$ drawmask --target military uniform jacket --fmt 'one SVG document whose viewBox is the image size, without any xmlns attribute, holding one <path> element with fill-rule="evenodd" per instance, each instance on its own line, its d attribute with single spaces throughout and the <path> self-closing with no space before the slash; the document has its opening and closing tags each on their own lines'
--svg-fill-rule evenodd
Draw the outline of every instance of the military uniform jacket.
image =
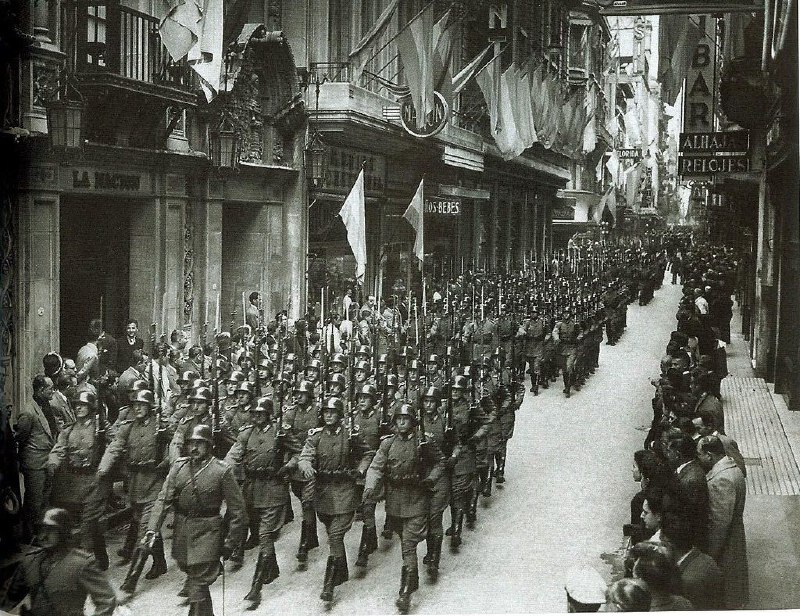
<svg viewBox="0 0 800 616">
<path fill-rule="evenodd" d="M 419 448 L 419 438 L 417 432 L 413 431 L 407 435 L 393 434 L 383 439 L 378 450 L 367 471 L 366 488 L 376 490 L 382 480 L 385 485 L 386 513 L 392 517 L 406 518 L 428 515 L 431 492 L 422 485 L 421 481 L 428 478 L 434 486 L 443 473 L 443 457 L 438 446 L 431 436 L 422 453 Z"/>
<path fill-rule="evenodd" d="M 188 415 L 179 422 L 169 446 L 169 457 L 170 463 L 173 463 L 179 458 L 183 456 L 186 443 L 194 428 L 198 425 L 205 425 L 212 426 L 212 416 L 210 411 L 200 415 Z M 233 440 L 229 429 L 223 417 L 221 417 L 218 428 L 222 434 L 229 442 Z"/>
<path fill-rule="evenodd" d="M 315 480 L 315 508 L 318 513 L 330 515 L 352 514 L 358 505 L 355 495 L 355 485 L 357 476 L 365 473 L 374 452 L 369 450 L 363 440 L 357 433 L 350 437 L 347 431 L 340 425 L 334 431 L 327 427 L 311 430 L 303 448 L 299 462 L 300 470 L 312 468 L 316 471 Z"/>
<path fill-rule="evenodd" d="M 381 415 L 378 409 L 373 406 L 367 415 L 359 411 L 354 414 L 354 421 L 360 435 L 369 450 L 373 452 L 377 451 L 381 438 Z"/>
<path fill-rule="evenodd" d="M 247 426 L 240 431 L 236 442 L 229 451 L 225 459 L 226 463 L 243 469 L 245 481 L 243 492 L 249 506 L 258 509 L 280 506 L 289 504 L 289 492 L 288 483 L 277 476 L 277 472 L 283 465 L 287 455 L 290 463 L 296 463 L 297 456 L 301 450 L 300 444 L 286 425 L 284 436 L 278 437 L 274 423 L 269 423 L 265 427 Z"/>
<path fill-rule="evenodd" d="M 524 351 L 525 356 L 530 357 L 541 355 L 543 352 L 543 346 L 546 333 L 545 323 L 541 317 L 527 319 L 520 329 L 523 334 L 525 346 Z"/>
<path fill-rule="evenodd" d="M 573 320 L 568 321 L 559 321 L 553 330 L 553 337 L 559 344 L 559 349 L 562 354 L 567 354 L 575 351 L 578 340 L 579 327 Z"/>
<path fill-rule="evenodd" d="M 104 474 L 109 474 L 117 461 L 124 456 L 128 469 L 128 492 L 132 503 L 153 502 L 157 497 L 168 468 L 163 439 L 166 435 L 157 433 L 158 427 L 156 418 L 151 416 L 143 420 L 129 420 L 122 423 L 112 443 L 108 446 L 98 467 L 98 471 Z"/>
<path fill-rule="evenodd" d="M 319 413 L 313 401 L 306 408 L 299 405 L 292 405 L 284 410 L 283 422 L 291 433 L 303 445 L 311 430 L 318 428 L 320 421 Z M 290 478 L 294 481 L 305 481 L 302 477 L 300 472 L 296 469 Z"/>
<path fill-rule="evenodd" d="M 30 592 L 30 614 L 54 616 L 78 616 L 84 614 L 84 606 L 87 596 L 91 596 L 96 616 L 111 616 L 117 605 L 115 592 L 104 573 L 100 571 L 94 558 L 87 551 L 71 548 L 60 550 L 34 549 L 22 557 L 8 590 L 7 597 L 17 604 Z"/>
<path fill-rule="evenodd" d="M 65 504 L 84 504 L 88 496 L 93 490 L 96 483 L 97 449 L 101 444 L 98 439 L 96 418 L 90 416 L 78 420 L 59 434 L 58 439 L 49 456 L 48 465 L 56 469 L 57 475 L 53 485 L 51 497 L 54 502 Z"/>
<path fill-rule="evenodd" d="M 172 506 L 175 510 L 172 549 L 172 556 L 179 564 L 187 566 L 218 561 L 224 545 L 232 549 L 242 541 L 247 527 L 247 518 L 243 496 L 229 465 L 214 457 L 196 466 L 187 458 L 180 458 L 172 465 L 154 505 L 148 524 L 148 530 L 157 532 L 163 523 L 167 507 Z M 220 508 L 225 501 L 228 520 L 228 531 L 226 536 Z"/>
<path fill-rule="evenodd" d="M 227 413 L 225 419 L 233 434 L 238 434 L 241 429 L 251 424 L 251 418 L 250 414 L 251 410 L 251 406 L 249 405 L 244 407 L 236 406 Z"/>
<path fill-rule="evenodd" d="M 425 418 L 426 438 L 430 441 L 434 442 L 443 455 L 449 455 L 449 446 L 445 441 L 446 418 L 444 409 L 432 415 L 428 413 L 425 414 Z M 450 505 L 450 477 L 449 472 L 443 471 L 436 482 L 434 490 L 429 503 L 429 511 L 432 513 L 438 513 L 445 510 Z"/>
<path fill-rule="evenodd" d="M 457 442 L 451 455 L 457 459 L 453 469 L 453 475 L 463 475 L 475 473 L 476 468 L 476 443 L 485 437 L 488 427 L 488 418 L 481 410 L 479 405 L 473 409 L 466 400 L 453 401 L 452 408 L 452 425 L 457 437 Z"/>
</svg>

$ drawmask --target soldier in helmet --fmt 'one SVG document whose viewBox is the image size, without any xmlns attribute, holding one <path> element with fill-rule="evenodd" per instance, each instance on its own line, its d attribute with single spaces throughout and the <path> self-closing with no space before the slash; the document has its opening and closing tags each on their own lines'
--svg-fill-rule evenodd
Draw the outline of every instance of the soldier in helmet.
<svg viewBox="0 0 800 616">
<path fill-rule="evenodd" d="M 225 397 L 219 401 L 221 413 L 224 417 L 233 412 L 238 405 L 237 400 L 236 390 L 240 384 L 247 381 L 245 373 L 239 370 L 233 370 L 225 381 Z"/>
<path fill-rule="evenodd" d="M 500 485 L 505 484 L 505 471 L 507 452 L 507 443 L 513 435 L 514 430 L 516 413 L 524 399 L 525 387 L 524 382 L 519 382 L 512 376 L 504 387 L 497 409 L 497 419 L 499 426 L 498 442 L 494 454 L 494 461 L 495 465 L 494 476 L 496 483 Z"/>
<path fill-rule="evenodd" d="M 553 338 L 558 345 L 559 361 L 559 368 L 563 371 L 564 388 L 563 392 L 567 398 L 569 398 L 574 375 L 577 350 L 579 328 L 573 317 L 573 311 L 571 307 L 567 306 L 562 311 L 562 315 L 561 320 L 557 322 L 552 332 Z"/>
<path fill-rule="evenodd" d="M 492 425 L 496 423 L 496 410 L 495 406 L 496 388 L 492 376 L 492 360 L 488 357 L 482 357 L 478 365 L 477 382 L 475 386 L 475 397 L 477 401 L 473 409 L 473 415 L 480 417 L 483 424 L 479 438 L 473 434 L 471 440 L 474 445 L 476 481 L 471 491 L 470 503 L 465 515 L 468 528 L 473 529 L 477 518 L 477 504 L 480 495 L 491 496 L 490 454 L 492 458 L 494 453 L 489 450 L 489 435 Z"/>
<path fill-rule="evenodd" d="M 232 407 L 228 407 L 228 411 L 224 416 L 232 434 L 237 434 L 244 427 L 251 424 L 251 407 L 253 398 L 255 394 L 255 387 L 253 383 L 248 381 L 244 381 L 238 384 L 234 392 L 236 405 Z"/>
<path fill-rule="evenodd" d="M 345 534 L 351 527 L 355 510 L 358 504 L 355 498 L 355 482 L 358 476 L 363 477 L 372 454 L 357 431 L 346 429 L 343 425 L 344 404 L 340 398 L 331 397 L 326 400 L 323 407 L 324 427 L 311 430 L 300 455 L 299 468 L 305 480 L 315 479 L 315 508 L 318 516 L 326 527 L 330 550 L 321 599 L 326 602 L 332 602 L 334 587 L 349 579 L 344 540 Z"/>
<path fill-rule="evenodd" d="M 531 377 L 531 392 L 538 396 L 539 386 L 542 381 L 542 364 L 544 357 L 544 342 L 547 328 L 545 321 L 539 313 L 537 304 L 533 304 L 531 308 L 531 316 L 520 325 L 517 335 L 524 343 L 524 354 L 527 360 Z"/>
<path fill-rule="evenodd" d="M 346 363 L 344 355 L 341 353 L 334 353 L 330 361 L 329 366 L 329 371 L 333 374 L 340 374 L 344 375 L 345 371 Z"/>
<path fill-rule="evenodd" d="M 130 402 L 132 416 L 121 424 L 116 436 L 103 455 L 97 470 L 98 482 L 104 482 L 118 461 L 123 459 L 128 471 L 128 493 L 131 505 L 131 521 L 123 547 L 117 554 L 122 557 L 121 565 L 132 558 L 145 560 L 152 554 L 153 564 L 145 579 L 154 579 L 167 572 L 162 536 L 157 535 L 148 553 L 139 547 L 134 555 L 137 540 L 145 535 L 150 514 L 168 469 L 166 450 L 168 436 L 153 413 L 154 399 L 152 392 L 146 390 L 137 392 Z M 138 580 L 130 571 L 121 588 L 124 592 L 133 594 Z"/>
<path fill-rule="evenodd" d="M 190 406 L 188 399 L 191 389 L 192 384 L 201 377 L 195 370 L 186 370 L 181 373 L 177 379 L 177 383 L 180 389 L 174 392 L 171 403 L 172 415 L 175 421 L 178 421 L 186 415 Z"/>
<path fill-rule="evenodd" d="M 236 441 L 224 460 L 236 468 L 243 468 L 245 479 L 243 489 L 250 525 L 250 537 L 244 548 L 259 546 L 259 552 L 250 592 L 245 597 L 248 611 L 256 609 L 261 602 L 261 587 L 275 580 L 280 575 L 274 545 L 284 521 L 290 501 L 288 478 L 297 465 L 297 457 L 301 449 L 301 444 L 288 429 L 284 431 L 273 419 L 273 403 L 270 398 L 262 397 L 251 410 L 252 424 L 240 429 Z"/>
<path fill-rule="evenodd" d="M 29 596 L 30 608 L 22 608 L 22 612 L 34 615 L 57 614 L 83 614 L 87 596 L 91 596 L 96 616 L 111 616 L 117 605 L 116 595 L 113 588 L 95 560 L 89 553 L 73 547 L 72 542 L 73 521 L 68 511 L 62 508 L 51 508 L 46 511 L 39 530 L 39 546 L 22 555 L 19 566 L 15 572 L 0 605 L 0 609 L 10 611 L 25 598 Z"/>
<path fill-rule="evenodd" d="M 105 448 L 107 435 L 97 414 L 98 399 L 91 391 L 81 391 L 73 402 L 76 421 L 61 432 L 48 458 L 47 469 L 50 476 L 54 477 L 50 499 L 51 504 L 67 509 L 80 523 L 84 544 L 92 550 L 99 567 L 103 570 L 108 569 L 108 559 L 105 540 L 99 521 L 105 509 L 105 504 L 109 491 L 109 486 L 97 483 L 96 472 Z"/>
<path fill-rule="evenodd" d="M 152 536 L 159 532 L 170 504 L 175 513 L 172 546 L 172 556 L 186 576 L 185 588 L 192 615 L 212 614 L 213 610 L 209 588 L 220 573 L 220 557 L 227 560 L 235 548 L 243 539 L 247 528 L 247 516 L 242 492 L 234 477 L 232 468 L 214 456 L 212 432 L 209 425 L 200 424 L 194 426 L 187 439 L 189 456 L 177 459 L 172 465 L 156 500 L 149 519 L 147 533 L 143 541 L 146 545 L 152 543 Z M 220 510 L 224 501 L 228 521 L 226 534 Z"/>
<path fill-rule="evenodd" d="M 377 451 L 382 433 L 383 427 L 381 420 L 381 414 L 378 409 L 378 392 L 375 386 L 371 384 L 364 384 L 357 392 L 357 412 L 354 417 L 355 426 L 370 451 Z M 365 482 L 359 478 L 356 483 L 356 500 L 362 504 L 360 508 L 363 525 L 356 567 L 366 567 L 368 562 L 368 556 L 378 548 L 375 513 L 377 498 L 361 500 Z"/>
<path fill-rule="evenodd" d="M 347 381 L 345 375 L 341 372 L 335 372 L 328 377 L 328 388 L 327 390 L 330 395 L 339 397 L 343 396 L 347 385 Z"/>
<path fill-rule="evenodd" d="M 321 391 L 322 381 L 322 362 L 316 358 L 310 359 L 305 368 L 304 375 L 304 379 L 310 383 L 313 387 L 313 397 L 317 397 Z"/>
<path fill-rule="evenodd" d="M 313 477 L 306 478 L 298 469 L 291 474 L 290 481 L 291 490 L 300 500 L 302 508 L 303 522 L 297 556 L 301 569 L 306 566 L 309 550 L 319 546 L 314 505 L 314 499 L 315 481 Z M 284 416 L 284 423 L 287 427 L 287 432 L 299 441 L 304 442 L 310 430 L 317 428 L 320 422 L 318 409 L 314 403 L 314 386 L 310 381 L 302 380 L 297 385 L 294 392 L 295 398 L 294 404 L 286 409 Z"/>
<path fill-rule="evenodd" d="M 172 464 L 179 458 L 184 456 L 188 438 L 195 426 L 203 424 L 212 426 L 213 420 L 211 415 L 212 393 L 208 387 L 198 387 L 189 396 L 189 401 L 192 405 L 191 410 L 178 424 L 169 446 L 169 459 Z M 221 417 L 219 428 L 224 438 L 232 440 L 230 433 L 223 417 Z"/>
<path fill-rule="evenodd" d="M 429 354 L 426 364 L 426 369 L 428 380 L 428 385 L 436 387 L 441 391 L 443 389 L 446 375 L 443 375 L 442 368 L 442 361 L 440 355 L 436 354 Z"/>
<path fill-rule="evenodd" d="M 357 360 L 354 366 L 354 375 L 355 387 L 358 388 L 362 387 L 367 384 L 374 384 L 374 379 L 371 378 L 371 367 L 369 362 L 364 360 Z"/>
<path fill-rule="evenodd" d="M 401 586 L 396 604 L 403 614 L 409 609 L 411 593 L 419 588 L 417 552 L 417 544 L 424 540 L 428 533 L 428 518 L 431 495 L 443 470 L 443 457 L 437 444 L 432 438 L 416 429 L 416 416 L 411 404 L 403 404 L 394 414 L 395 433 L 383 439 L 368 469 L 363 499 L 371 499 L 380 485 L 384 485 L 386 497 L 386 511 L 401 538 L 402 552 Z"/>
<path fill-rule="evenodd" d="M 427 572 L 432 581 L 437 580 L 444 532 L 442 519 L 444 511 L 450 504 L 450 477 L 449 472 L 442 472 L 434 486 L 428 506 L 428 530 L 426 538 L 427 546 L 427 553 L 422 562 L 427 565 Z M 425 391 L 422 397 L 425 427 L 429 435 L 428 440 L 433 441 L 445 456 L 449 456 L 451 452 L 451 447 L 447 437 L 447 419 L 445 413 L 440 409 L 442 393 L 436 386 L 429 386 Z"/>
</svg>

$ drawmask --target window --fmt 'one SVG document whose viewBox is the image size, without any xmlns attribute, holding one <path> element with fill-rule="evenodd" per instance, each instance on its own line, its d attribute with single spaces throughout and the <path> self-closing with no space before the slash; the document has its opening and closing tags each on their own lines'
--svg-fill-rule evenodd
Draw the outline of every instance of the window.
<svg viewBox="0 0 800 616">
<path fill-rule="evenodd" d="M 86 55 L 85 62 L 89 65 L 97 67 L 106 67 L 106 6 L 92 5 L 87 5 L 87 22 Z"/>
<path fill-rule="evenodd" d="M 576 24 L 570 24 L 569 51 L 569 68 L 588 69 L 588 38 L 590 34 L 590 28 L 584 25 Z"/>
</svg>

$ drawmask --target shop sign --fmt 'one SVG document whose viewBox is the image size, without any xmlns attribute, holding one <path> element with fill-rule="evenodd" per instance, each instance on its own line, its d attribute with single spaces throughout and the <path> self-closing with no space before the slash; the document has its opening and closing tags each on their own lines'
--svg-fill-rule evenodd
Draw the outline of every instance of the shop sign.
<svg viewBox="0 0 800 616">
<path fill-rule="evenodd" d="M 716 47 L 714 43 L 716 39 L 716 20 L 709 16 L 701 17 L 701 26 L 705 33 L 692 51 L 685 84 L 685 102 L 683 112 L 683 133 L 706 133 L 713 129 L 715 95 L 716 91 Z"/>
<path fill-rule="evenodd" d="M 749 131 L 741 130 L 736 131 L 718 132 L 685 133 L 681 133 L 679 151 L 689 153 L 711 153 L 726 152 L 731 153 L 738 152 L 745 153 L 749 151 L 750 142 L 749 139 Z"/>
<path fill-rule="evenodd" d="M 617 150 L 617 155 L 620 160 L 638 160 L 642 158 L 642 150 L 638 148 L 623 148 Z"/>
<path fill-rule="evenodd" d="M 718 174 L 749 172 L 750 168 L 750 159 L 748 155 L 715 155 L 713 156 L 680 156 L 678 160 L 678 171 L 680 176 L 710 176 Z"/>
<path fill-rule="evenodd" d="M 654 15 L 667 13 L 702 14 L 732 12 L 754 12 L 763 11 L 763 1 L 754 0 L 620 0 L 599 0 L 601 14 L 609 16 L 618 15 Z"/>
<path fill-rule="evenodd" d="M 137 193 L 141 191 L 143 182 L 140 174 L 110 172 L 106 171 L 96 171 L 76 169 L 71 169 L 71 188 L 77 190 L 102 191 L 107 191 Z"/>
<path fill-rule="evenodd" d="M 425 214 L 448 216 L 456 216 L 460 215 L 461 209 L 461 199 L 453 197 L 430 196 L 425 198 Z"/>
<path fill-rule="evenodd" d="M 400 111 L 400 120 L 403 127 L 406 131 L 413 136 L 421 138 L 426 138 L 431 137 L 439 133 L 444 128 L 448 121 L 449 117 L 449 106 L 445 98 L 438 92 L 434 91 L 434 109 L 427 115 L 426 122 L 420 129 L 417 124 L 416 110 L 410 97 L 403 100 Z"/>
<path fill-rule="evenodd" d="M 386 162 L 383 156 L 361 151 L 351 148 L 336 146 L 328 146 L 328 162 L 324 190 L 339 193 L 347 194 L 352 188 L 363 166 L 365 173 L 364 178 L 366 194 L 382 194 L 385 189 Z"/>
</svg>

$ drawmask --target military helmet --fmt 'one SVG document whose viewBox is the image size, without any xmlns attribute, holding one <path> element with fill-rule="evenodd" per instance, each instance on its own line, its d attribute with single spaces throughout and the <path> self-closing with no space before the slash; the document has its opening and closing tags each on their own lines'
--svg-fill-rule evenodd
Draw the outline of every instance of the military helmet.
<svg viewBox="0 0 800 616">
<path fill-rule="evenodd" d="M 393 420 L 396 420 L 401 417 L 408 417 L 415 421 L 416 419 L 416 414 L 414 409 L 412 405 L 407 403 L 403 403 L 396 409 L 393 415 Z"/>
<path fill-rule="evenodd" d="M 186 384 L 201 376 L 195 371 L 191 370 L 187 370 L 182 372 L 182 373 L 177 380 L 178 384 Z"/>
<path fill-rule="evenodd" d="M 140 390 L 131 395 L 130 400 L 131 404 L 136 403 L 145 403 L 152 407 L 155 405 L 155 401 L 153 392 L 146 390 Z"/>
<path fill-rule="evenodd" d="M 194 427 L 187 441 L 197 440 L 201 440 L 205 441 L 210 444 L 213 443 L 211 427 L 207 425 L 203 424 L 199 424 Z"/>
<path fill-rule="evenodd" d="M 316 369 L 317 371 L 321 370 L 321 365 L 322 367 L 321 361 L 317 359 L 312 359 L 307 362 L 305 369 L 307 370 L 310 369 Z"/>
<path fill-rule="evenodd" d="M 237 384 L 246 380 L 246 376 L 242 371 L 238 370 L 233 370 L 226 380 L 229 382 Z"/>
<path fill-rule="evenodd" d="M 255 387 L 254 383 L 247 381 L 238 384 L 234 392 L 235 393 L 239 393 L 241 392 L 246 393 L 251 396 L 255 394 Z"/>
<path fill-rule="evenodd" d="M 373 400 L 377 398 L 377 390 L 375 386 L 371 384 L 367 384 L 363 386 L 358 392 L 358 396 L 370 396 Z"/>
<path fill-rule="evenodd" d="M 129 386 L 127 391 L 132 394 L 134 392 L 149 389 L 149 385 L 147 381 L 142 379 L 135 379 Z"/>
<path fill-rule="evenodd" d="M 441 361 L 439 355 L 435 354 L 431 354 L 428 358 L 427 363 L 430 364 L 435 364 L 439 365 Z"/>
<path fill-rule="evenodd" d="M 197 378 L 188 383 L 189 387 L 190 392 L 191 391 L 200 387 L 207 387 L 207 385 L 206 381 L 200 378 Z"/>
<path fill-rule="evenodd" d="M 328 382 L 331 385 L 336 384 L 345 387 L 347 383 L 345 375 L 341 373 L 329 375 Z"/>
<path fill-rule="evenodd" d="M 207 387 L 199 387 L 191 392 L 188 398 L 191 401 L 196 401 L 211 402 L 212 398 L 212 394 L 211 390 Z"/>
<path fill-rule="evenodd" d="M 361 355 L 368 357 L 371 355 L 370 349 L 369 347 L 365 345 L 360 345 L 362 346 L 359 346 L 355 354 L 357 356 L 363 356 Z"/>
<path fill-rule="evenodd" d="M 409 361 L 409 364 L 408 369 L 411 370 L 415 370 L 419 371 L 420 369 L 420 362 L 416 359 Z"/>
<path fill-rule="evenodd" d="M 323 405 L 323 410 L 336 410 L 341 416 L 344 412 L 344 406 L 343 402 L 339 397 L 331 396 L 325 400 L 325 402 Z"/>
<path fill-rule="evenodd" d="M 464 390 L 469 388 L 469 379 L 465 376 L 456 376 L 453 382 L 452 387 L 454 389 L 460 390 Z"/>
<path fill-rule="evenodd" d="M 397 351 L 397 357 L 402 360 L 406 358 L 408 355 L 408 347 L 404 346 Z"/>
<path fill-rule="evenodd" d="M 251 408 L 251 413 L 263 412 L 272 413 L 273 411 L 273 400 L 269 397 L 260 397 L 253 408 Z"/>
<path fill-rule="evenodd" d="M 472 376 L 473 370 L 473 366 L 471 365 L 467 365 L 462 368 L 462 375 L 466 377 L 467 378 L 471 378 Z"/>
<path fill-rule="evenodd" d="M 42 526 L 48 526 L 57 528 L 63 532 L 61 533 L 71 533 L 75 523 L 74 519 L 66 509 L 60 508 L 50 508 L 45 513 L 41 522 Z"/>
<path fill-rule="evenodd" d="M 478 363 L 479 368 L 480 367 L 487 368 L 491 368 L 492 364 L 492 360 L 491 358 L 487 356 L 482 356 Z"/>
<path fill-rule="evenodd" d="M 397 388 L 398 386 L 398 379 L 397 375 L 393 374 L 389 374 L 386 378 L 386 383 L 387 387 L 393 387 Z"/>
<path fill-rule="evenodd" d="M 291 352 L 285 355 L 283 359 L 284 359 L 284 363 L 291 362 L 295 362 L 296 360 L 296 354 Z"/>
<path fill-rule="evenodd" d="M 428 386 L 423 395 L 423 398 L 433 398 L 439 400 L 441 397 L 441 393 L 438 387 L 432 386 Z"/>
<path fill-rule="evenodd" d="M 336 353 L 332 356 L 330 364 L 338 364 L 345 365 L 346 363 L 344 356 L 342 353 Z"/>
<path fill-rule="evenodd" d="M 313 396 L 314 390 L 314 385 L 310 382 L 306 380 L 301 380 L 296 386 L 293 393 L 300 394 L 305 393 Z"/>
<path fill-rule="evenodd" d="M 358 361 L 355 365 L 355 370 L 363 370 L 368 372 L 369 371 L 371 367 L 369 363 L 369 362 L 361 360 L 362 361 Z"/>
<path fill-rule="evenodd" d="M 378 358 L 378 363 L 381 364 L 386 364 L 388 360 L 388 358 L 387 354 L 383 353 L 385 354 L 380 354 Z"/>
<path fill-rule="evenodd" d="M 504 355 L 504 351 L 505 350 L 500 347 L 496 347 L 492 353 L 492 357 L 500 357 L 503 353 Z"/>
<path fill-rule="evenodd" d="M 96 394 L 90 391 L 80 391 L 77 395 L 73 400 L 73 404 L 84 404 L 88 406 L 92 409 L 95 409 L 97 405 L 97 398 Z"/>
<path fill-rule="evenodd" d="M 258 369 L 271 370 L 273 367 L 273 363 L 269 358 L 265 357 L 259 360 Z"/>
</svg>

